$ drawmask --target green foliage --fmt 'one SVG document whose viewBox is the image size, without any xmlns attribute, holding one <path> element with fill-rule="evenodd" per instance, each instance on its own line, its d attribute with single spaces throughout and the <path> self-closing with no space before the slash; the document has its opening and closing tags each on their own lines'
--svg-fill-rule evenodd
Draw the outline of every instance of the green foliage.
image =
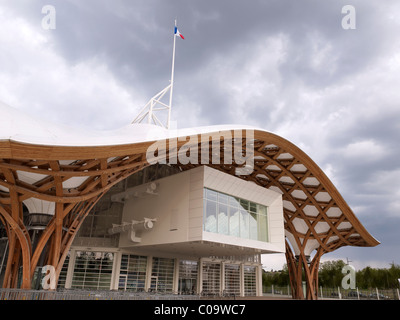
<svg viewBox="0 0 400 320">
<path fill-rule="evenodd" d="M 289 283 L 289 274 L 288 269 L 286 264 L 285 263 L 282 270 L 278 271 L 264 272 L 262 276 L 262 282 L 264 286 L 269 286 L 273 285 L 278 286 L 287 286 Z"/>
<path fill-rule="evenodd" d="M 398 279 L 400 279 L 400 265 L 396 265 L 392 263 L 389 269 L 377 269 L 369 267 L 364 268 L 363 270 L 357 271 L 356 275 L 356 279 L 357 287 L 365 289 L 378 287 L 376 288 L 384 289 L 399 288 L 399 284 Z"/>
<path fill-rule="evenodd" d="M 342 269 L 345 265 L 345 262 L 342 260 L 338 260 L 334 261 L 328 261 L 320 264 L 319 273 L 319 285 L 324 287 L 335 288 L 339 286 L 341 286 L 341 282 L 344 276 L 342 273 Z"/>
<path fill-rule="evenodd" d="M 392 263 L 389 268 L 380 269 L 368 267 L 365 268 L 356 272 L 356 286 L 360 289 L 368 289 L 372 288 L 387 289 L 399 288 L 400 270 L 400 265 Z M 319 273 L 318 285 L 323 287 L 332 288 L 341 287 L 342 278 L 345 276 L 342 272 L 342 268 L 347 264 L 342 260 L 337 260 L 333 261 L 327 261 L 320 264 Z M 287 266 L 285 263 L 283 270 L 272 272 L 263 272 L 263 285 L 268 286 L 274 285 L 277 286 L 287 286 L 289 283 L 289 275 Z"/>
</svg>

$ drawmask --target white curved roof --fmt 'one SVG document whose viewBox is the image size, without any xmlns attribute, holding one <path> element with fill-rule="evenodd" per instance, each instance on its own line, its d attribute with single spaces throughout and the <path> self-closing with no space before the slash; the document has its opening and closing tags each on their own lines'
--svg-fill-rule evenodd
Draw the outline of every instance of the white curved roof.
<svg viewBox="0 0 400 320">
<path fill-rule="evenodd" d="M 281 193 L 283 198 L 286 235 L 290 241 L 296 254 L 303 248 L 305 255 L 319 247 L 328 252 L 344 245 L 373 246 L 379 243 L 363 227 L 331 182 L 322 171 L 302 150 L 283 138 L 263 130 L 248 126 L 230 125 L 211 126 L 174 130 L 168 130 L 155 125 L 139 124 L 128 125 L 120 129 L 111 131 L 77 130 L 36 119 L 4 104 L 0 103 L 1 124 L 0 129 L 0 156 L 7 160 L 1 165 L 8 169 L 16 170 L 21 181 L 34 175 L 38 179 L 42 179 L 44 175 L 54 175 L 55 171 L 36 166 L 35 159 L 48 160 L 65 160 L 64 153 L 68 148 L 68 159 L 83 159 L 82 164 L 106 157 L 105 166 L 111 166 L 117 154 L 120 162 L 134 153 L 142 153 L 152 142 L 166 139 L 216 133 L 223 131 L 238 130 L 254 130 L 254 169 L 251 175 L 239 177 L 245 180 L 254 182 L 268 189 Z M 104 174 L 107 169 L 84 172 L 73 178 L 74 168 L 68 171 L 68 178 L 63 183 L 81 182 L 82 175 Z M 178 163 L 182 170 L 190 170 L 194 165 Z M 231 168 L 221 164 L 217 169 L 231 173 Z M 50 201 L 58 196 L 46 194 L 42 199 Z M 10 183 L 6 180 L 0 190 L 7 191 Z M 12 164 L 6 163 L 10 158 L 14 159 Z M 24 169 L 30 173 L 23 175 Z M 2 150 L 1 141 L 5 142 Z M 145 145 L 140 149 L 139 144 Z M 27 193 L 32 191 L 24 189 Z M 19 161 L 21 165 L 15 165 Z M 69 165 L 69 161 L 63 165 Z"/>
<path fill-rule="evenodd" d="M 148 124 L 131 124 L 116 130 L 99 131 L 88 129 L 74 129 L 65 125 L 55 124 L 28 115 L 1 102 L 0 103 L 1 124 L 0 127 L 0 140 L 9 140 L 33 144 L 57 146 L 106 146 L 137 143 L 187 136 L 198 134 L 230 130 L 240 130 L 247 129 L 260 130 L 256 128 L 242 125 L 227 125 L 209 126 L 171 130 L 166 129 L 159 126 Z"/>
</svg>

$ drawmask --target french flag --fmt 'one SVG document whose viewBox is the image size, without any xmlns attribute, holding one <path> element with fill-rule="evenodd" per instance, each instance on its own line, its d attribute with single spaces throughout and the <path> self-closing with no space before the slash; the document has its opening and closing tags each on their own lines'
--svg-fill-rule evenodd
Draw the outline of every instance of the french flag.
<svg viewBox="0 0 400 320">
<path fill-rule="evenodd" d="M 175 32 L 174 30 L 175 35 L 180 37 L 180 38 L 184 39 L 184 37 L 179 31 L 175 25 Z"/>
</svg>

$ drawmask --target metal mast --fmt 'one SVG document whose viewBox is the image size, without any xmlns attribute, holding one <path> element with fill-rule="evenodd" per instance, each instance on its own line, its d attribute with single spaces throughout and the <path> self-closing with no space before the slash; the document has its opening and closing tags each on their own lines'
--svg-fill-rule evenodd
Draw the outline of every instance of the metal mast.
<svg viewBox="0 0 400 320">
<path fill-rule="evenodd" d="M 171 77 L 170 84 L 165 88 L 150 99 L 148 102 L 139 113 L 137 117 L 131 123 L 141 123 L 147 118 L 147 123 L 150 124 L 160 125 L 161 126 L 168 129 L 170 128 L 171 111 L 172 105 L 172 100 L 174 80 L 175 51 L 176 43 L 176 36 L 177 20 L 175 21 L 173 48 L 172 60 Z M 160 111 L 164 111 L 167 110 L 167 119 L 165 124 L 156 116 L 155 112 Z M 160 100 L 169 92 L 169 103 L 167 104 Z"/>
</svg>

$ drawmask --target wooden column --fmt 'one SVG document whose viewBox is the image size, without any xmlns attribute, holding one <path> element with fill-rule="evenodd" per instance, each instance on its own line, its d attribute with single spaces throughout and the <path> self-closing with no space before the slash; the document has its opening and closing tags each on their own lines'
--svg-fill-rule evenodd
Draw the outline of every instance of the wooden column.
<svg viewBox="0 0 400 320">
<path fill-rule="evenodd" d="M 57 160 L 30 160 L 0 159 L 0 186 L 7 188 L 9 192 L 0 194 L 0 219 L 5 226 L 9 242 L 8 257 L 3 284 L 3 288 L 18 288 L 18 272 L 22 266 L 22 277 L 21 288 L 30 290 L 33 277 L 40 258 L 46 249 L 47 256 L 46 263 L 55 267 L 57 281 L 70 247 L 80 227 L 92 208 L 98 201 L 112 186 L 148 165 L 143 156 L 134 154 L 117 157 L 108 160 L 107 158 L 71 161 L 68 166 Z M 33 253 L 31 240 L 23 219 L 23 201 L 32 197 L 56 204 L 54 216 L 42 232 Z M 78 186 L 71 188 L 64 188 L 62 184 L 72 178 L 78 178 L 83 180 Z M 36 181 L 30 183 L 25 179 L 28 177 L 41 177 Z"/>
<path fill-rule="evenodd" d="M 320 259 L 324 250 L 318 249 L 312 260 L 304 254 L 304 250 L 301 250 L 301 253 L 299 255 L 295 256 L 291 248 L 288 244 L 288 242 L 286 239 L 286 251 L 285 255 L 286 257 L 289 274 L 290 283 L 292 294 L 293 299 L 299 299 L 318 300 L 318 274 Z M 306 285 L 306 295 L 304 295 L 303 288 L 303 280 Z"/>
</svg>

